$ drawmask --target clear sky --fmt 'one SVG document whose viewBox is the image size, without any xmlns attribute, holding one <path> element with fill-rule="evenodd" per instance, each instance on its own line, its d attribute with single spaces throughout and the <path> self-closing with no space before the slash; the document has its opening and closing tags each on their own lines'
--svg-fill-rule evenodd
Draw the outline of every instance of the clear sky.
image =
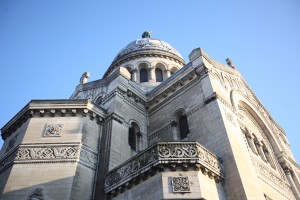
<svg viewBox="0 0 300 200">
<path fill-rule="evenodd" d="M 152 37 L 161 39 L 169 43 L 181 53 L 186 61 L 190 52 L 195 48 L 201 47 L 213 58 L 224 63 L 226 58 L 230 57 L 249 85 L 271 115 L 284 129 L 298 163 L 300 162 L 300 79 L 300 68 L 299 64 L 300 52 L 300 0 L 278 0 L 226 1 L 202 0 L 176 1 L 172 0 L 132 1 L 79 1 L 73 0 L 55 1 L 22 1 L 0 0 L 0 87 L 1 91 L 0 116 L 0 127 L 4 126 L 12 117 L 32 99 L 64 99 L 69 98 L 77 85 L 83 72 L 87 71 L 91 73 L 90 81 L 100 79 L 118 52 L 131 41 L 138 39 L 145 30 L 153 31 Z"/>
</svg>

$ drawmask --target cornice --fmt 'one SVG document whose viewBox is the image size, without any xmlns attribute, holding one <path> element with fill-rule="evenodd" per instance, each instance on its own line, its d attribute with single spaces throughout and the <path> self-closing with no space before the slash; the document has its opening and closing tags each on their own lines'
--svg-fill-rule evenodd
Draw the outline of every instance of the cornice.
<svg viewBox="0 0 300 200">
<path fill-rule="evenodd" d="M 102 108 L 98 106 L 90 101 L 86 99 L 75 99 L 71 100 L 32 100 L 5 125 L 3 127 L 1 130 L 1 135 L 3 140 L 10 136 L 13 132 L 23 125 L 29 118 L 36 117 L 63 117 L 68 116 L 73 117 L 81 115 L 84 116 L 89 116 L 91 120 L 97 119 L 97 123 L 100 123 L 106 115 L 106 111 Z"/>
</svg>

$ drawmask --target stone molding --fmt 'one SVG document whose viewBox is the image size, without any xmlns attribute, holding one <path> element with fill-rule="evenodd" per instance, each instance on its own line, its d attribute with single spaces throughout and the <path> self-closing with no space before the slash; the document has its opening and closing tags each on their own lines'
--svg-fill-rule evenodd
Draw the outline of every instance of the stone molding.
<svg viewBox="0 0 300 200">
<path fill-rule="evenodd" d="M 5 140 L 14 132 L 24 124 L 29 118 L 38 117 L 64 117 L 69 116 L 67 117 L 85 116 L 83 117 L 89 116 L 91 120 L 97 119 L 97 123 L 101 123 L 101 122 L 106 116 L 106 112 L 101 109 L 97 109 L 97 106 L 94 106 L 94 104 L 88 100 L 33 100 L 27 105 L 1 129 L 2 134 L 1 135 L 3 140 Z"/>
<path fill-rule="evenodd" d="M 201 170 L 203 174 L 207 174 L 210 178 L 214 178 L 218 182 L 220 181 L 225 182 L 225 177 L 224 170 L 221 159 L 219 158 L 197 142 L 159 142 L 154 145 L 141 152 L 138 154 L 112 170 L 105 175 L 105 192 L 110 195 L 114 195 L 118 192 L 118 188 L 131 187 L 132 183 L 138 184 L 140 178 L 146 179 L 149 173 L 152 177 L 157 171 L 163 171 L 165 167 L 169 167 L 172 172 L 180 168 L 184 171 L 189 170 Z"/>
</svg>

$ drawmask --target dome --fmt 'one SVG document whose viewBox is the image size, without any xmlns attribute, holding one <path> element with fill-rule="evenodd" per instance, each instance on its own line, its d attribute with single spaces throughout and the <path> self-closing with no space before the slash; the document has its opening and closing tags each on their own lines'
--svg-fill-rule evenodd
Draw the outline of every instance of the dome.
<svg viewBox="0 0 300 200">
<path fill-rule="evenodd" d="M 114 61 L 123 56 L 129 53 L 136 51 L 142 51 L 153 50 L 164 51 L 175 55 L 183 59 L 179 52 L 169 44 L 161 40 L 152 38 L 144 38 L 140 39 L 136 39 L 138 40 L 132 42 L 122 49 L 117 55 L 114 60 Z"/>
<path fill-rule="evenodd" d="M 152 56 L 168 58 L 171 60 L 173 60 L 181 65 L 185 65 L 185 61 L 177 50 L 169 44 L 161 40 L 147 37 L 149 38 L 144 38 L 138 39 L 130 43 L 121 50 L 114 59 L 112 63 L 107 71 L 104 76 L 104 77 L 110 74 L 111 70 L 112 71 L 126 61 L 140 57 L 152 57 Z"/>
</svg>

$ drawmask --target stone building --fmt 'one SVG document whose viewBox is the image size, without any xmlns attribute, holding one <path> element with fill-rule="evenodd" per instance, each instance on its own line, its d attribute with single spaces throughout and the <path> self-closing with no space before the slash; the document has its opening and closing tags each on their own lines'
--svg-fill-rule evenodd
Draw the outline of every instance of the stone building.
<svg viewBox="0 0 300 200">
<path fill-rule="evenodd" d="M 300 170 L 293 156 L 284 131 L 273 119 L 247 84 L 230 59 L 226 59 L 227 65 L 210 58 L 202 49 L 196 48 L 190 53 L 188 62 L 184 61 L 179 52 L 167 43 L 158 39 L 150 38 L 150 33 L 145 33 L 142 38 L 131 42 L 119 52 L 101 79 L 88 83 L 89 73 L 85 72 L 70 99 L 62 100 L 32 100 L 1 129 L 4 144 L 0 153 L 0 191 L 2 200 L 37 199 L 43 200 L 74 199 L 82 200 L 99 199 L 129 200 L 136 199 L 151 200 L 170 199 L 243 200 L 300 200 Z"/>
</svg>

